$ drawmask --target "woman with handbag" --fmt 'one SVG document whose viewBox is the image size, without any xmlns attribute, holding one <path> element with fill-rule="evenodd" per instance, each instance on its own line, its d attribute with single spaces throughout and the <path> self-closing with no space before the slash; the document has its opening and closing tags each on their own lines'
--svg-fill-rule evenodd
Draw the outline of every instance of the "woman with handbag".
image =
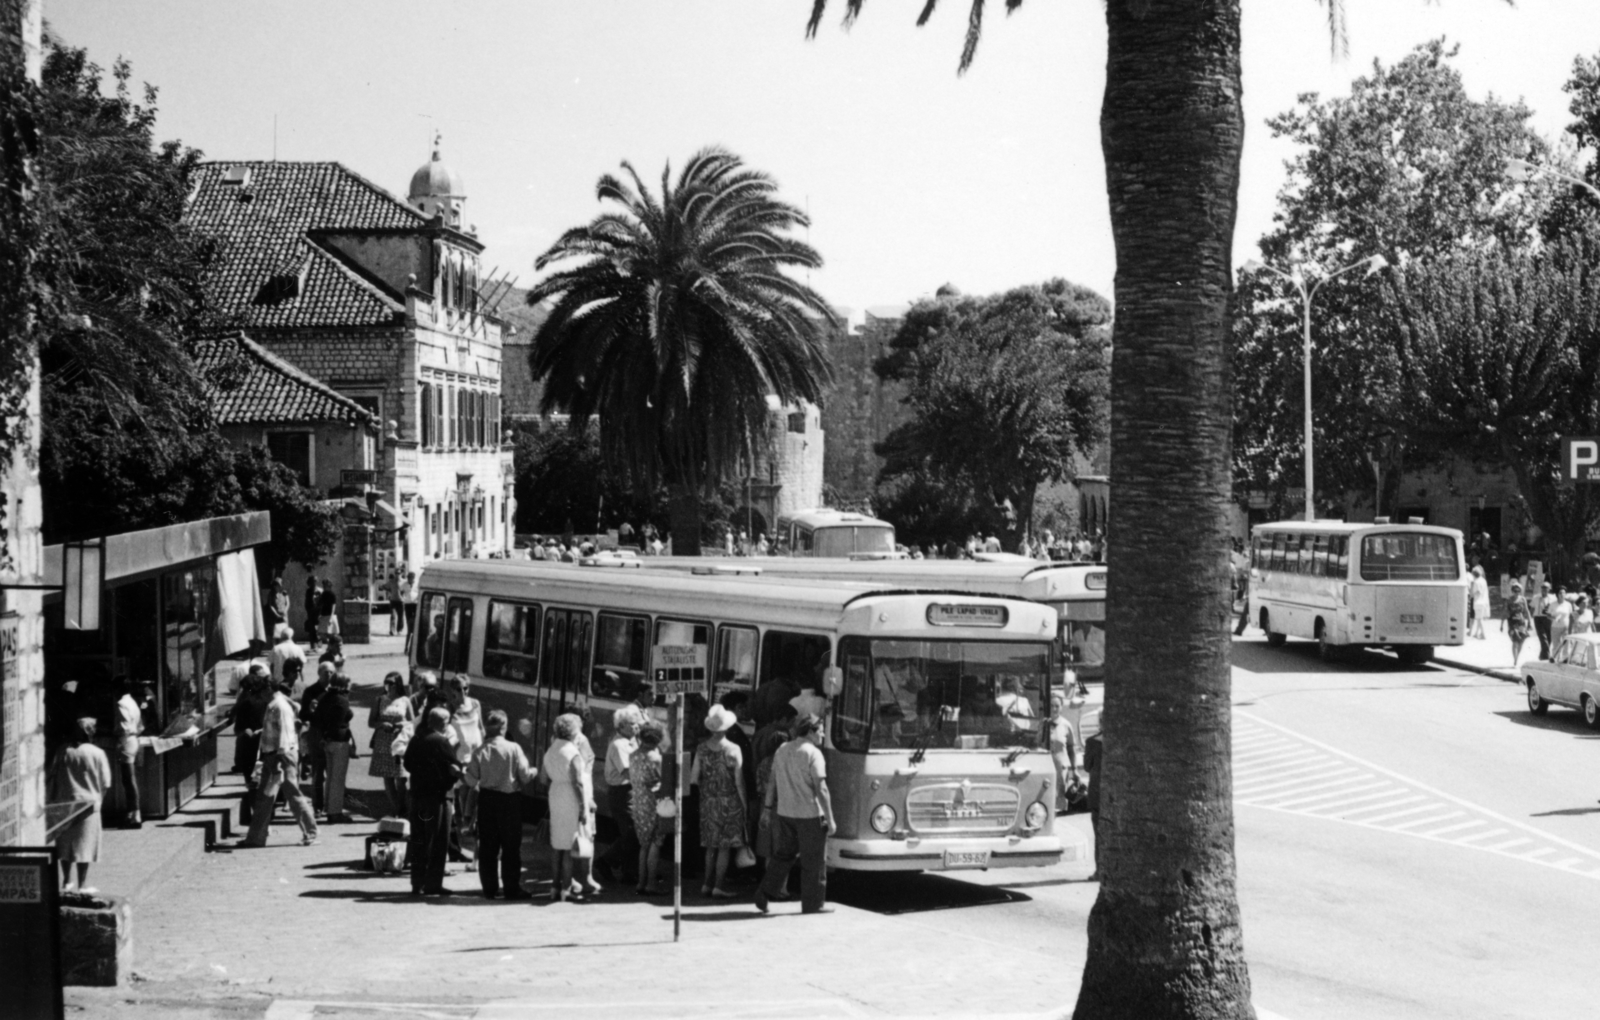
<svg viewBox="0 0 1600 1020">
<path fill-rule="evenodd" d="M 581 718 L 569 713 L 558 716 L 554 723 L 553 741 L 543 757 L 541 773 L 549 783 L 548 795 L 550 844 L 553 853 L 551 902 L 558 902 L 566 898 L 578 903 L 583 901 L 582 891 L 573 891 L 573 850 L 581 847 L 581 838 L 586 832 L 592 844 L 592 816 L 587 795 L 582 751 L 575 741 L 581 733 Z"/>
<path fill-rule="evenodd" d="M 404 731 L 407 744 L 414 730 L 415 716 L 413 703 L 407 695 L 405 678 L 399 671 L 391 671 L 386 675 L 382 692 L 369 713 L 368 725 L 373 731 L 370 747 L 372 753 L 369 766 L 369 775 L 382 779 L 394 813 L 398 817 L 408 817 L 407 793 L 408 777 L 394 746 Z"/>
<path fill-rule="evenodd" d="M 323 741 L 325 783 L 324 796 L 328 823 L 348 823 L 351 819 L 344 809 L 348 766 L 353 750 L 353 736 L 350 726 L 353 715 L 349 700 L 350 677 L 340 672 L 332 678 L 329 690 L 317 701 L 311 722 Z"/>
<path fill-rule="evenodd" d="M 698 747 L 690 774 L 690 785 L 699 787 L 701 842 L 705 857 L 701 895 L 730 900 L 735 895 L 723 888 L 732 852 L 746 847 L 747 793 L 744 787 L 742 755 L 739 747 L 726 739 L 725 733 L 738 722 L 734 714 L 720 704 L 711 707 L 703 725 L 711 735 Z"/>
<path fill-rule="evenodd" d="M 665 838 L 672 833 L 675 822 L 675 803 L 663 786 L 664 759 L 661 750 L 665 733 L 658 723 L 646 722 L 638 732 L 639 745 L 629 758 L 629 775 L 631 791 L 630 811 L 639 845 L 638 879 L 637 892 L 641 895 L 661 894 L 663 890 L 658 881 L 660 854 Z M 663 808 L 672 810 L 667 814 L 662 813 Z"/>
</svg>

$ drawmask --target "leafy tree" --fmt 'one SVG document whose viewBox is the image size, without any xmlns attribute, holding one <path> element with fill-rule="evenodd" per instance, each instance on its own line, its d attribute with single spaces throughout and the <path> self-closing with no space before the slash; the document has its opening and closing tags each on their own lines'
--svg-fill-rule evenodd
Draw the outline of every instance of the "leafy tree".
<svg viewBox="0 0 1600 1020">
<path fill-rule="evenodd" d="M 1487 245 L 1519 246 L 1533 236 L 1543 205 L 1537 194 L 1506 177 L 1505 157 L 1534 157 L 1546 148 L 1529 124 L 1530 112 L 1523 104 L 1469 98 L 1452 60 L 1457 50 L 1439 39 L 1422 44 L 1391 67 L 1375 62 L 1371 75 L 1355 79 L 1349 97 L 1301 96 L 1295 108 L 1268 120 L 1273 134 L 1300 146 L 1278 200 L 1277 226 L 1259 242 L 1264 259 L 1283 270 L 1295 267 L 1312 281 L 1375 254 L 1400 267 Z M 1393 333 L 1384 330 L 1378 289 L 1352 274 L 1326 286 L 1317 296 L 1312 318 L 1315 378 L 1313 415 L 1318 487 L 1326 501 L 1342 502 L 1343 492 L 1371 489 L 1377 473 L 1396 487 L 1404 465 L 1435 461 L 1441 451 L 1405 429 L 1407 397 Z M 1271 273 L 1256 273 L 1241 279 L 1233 333 L 1236 480 L 1240 489 L 1282 490 L 1303 478 L 1303 364 L 1300 302 L 1291 285 Z"/>
<path fill-rule="evenodd" d="M 609 468 L 601 454 L 599 423 L 592 422 L 580 433 L 563 426 L 534 422 L 520 425 L 516 439 L 517 531 L 559 535 L 569 530 L 580 533 L 620 526 L 625 521 L 637 528 L 646 522 L 666 521 L 660 511 L 665 505 L 664 492 L 639 489 L 629 484 L 628 478 Z"/>
<path fill-rule="evenodd" d="M 143 105 L 132 99 L 130 65 L 119 61 L 113 70 L 114 89 L 102 95 L 102 70 L 88 61 L 85 51 L 50 43 L 44 63 L 40 129 L 41 274 L 51 294 L 53 315 L 41 321 L 42 475 L 46 540 L 149 527 L 228 512 L 239 502 L 225 445 L 215 430 L 185 339 L 208 322 L 200 279 L 212 247 L 181 224 L 181 214 L 199 153 L 174 142 L 154 144 L 155 90 L 146 85 Z"/>
<path fill-rule="evenodd" d="M 999 519 L 1007 548 L 1014 548 L 1031 521 L 1038 486 L 1072 477 L 1075 454 L 1087 455 L 1106 436 L 1109 304 L 1089 290 L 1058 279 L 980 299 L 950 294 L 914 305 L 875 370 L 881 378 L 907 382 L 911 420 L 891 431 L 876 451 L 887 459 L 879 480 L 913 476 L 919 481 L 905 493 L 921 495 L 942 483 L 967 504 L 965 517 L 978 508 L 1012 507 L 1010 516 L 989 512 L 990 527 Z M 946 532 L 937 541 L 961 537 L 961 532 Z"/>
<path fill-rule="evenodd" d="M 1591 233 L 1537 252 L 1494 247 L 1457 253 L 1395 276 L 1388 286 L 1386 309 L 1401 340 L 1399 352 L 1411 430 L 1466 456 L 1504 464 L 1514 472 L 1530 516 L 1544 534 L 1559 569 L 1575 570 L 1590 530 L 1600 523 L 1600 495 L 1591 486 L 1563 484 L 1559 449 L 1562 436 L 1600 431 L 1600 233 Z"/>
<path fill-rule="evenodd" d="M 668 486 L 674 549 L 681 554 L 699 554 L 702 497 L 751 462 L 754 445 L 765 435 L 770 396 L 784 404 L 818 400 L 829 375 L 822 334 L 835 318 L 823 299 L 786 270 L 821 266 L 819 254 L 786 232 L 809 223 L 803 212 L 777 198 L 775 182 L 723 149 L 709 147 L 693 155 L 673 185 L 669 167 L 663 171 L 659 195 L 652 195 L 628 162 L 622 164 L 632 184 L 604 175 L 596 196 L 619 207 L 567 232 L 535 262 L 538 269 L 565 264 L 528 291 L 529 304 L 550 300 L 554 306 L 533 337 L 532 372 L 544 381 L 543 412 L 565 410 L 576 433 L 598 416 L 602 456 L 641 487 Z"/>
<path fill-rule="evenodd" d="M 301 486 L 294 470 L 272 458 L 265 446 L 253 445 L 242 450 L 228 451 L 226 460 L 237 488 L 240 508 L 271 513 L 272 540 L 263 550 L 271 576 L 279 575 L 291 560 L 312 569 L 321 564 L 334 552 L 341 538 L 343 527 L 337 504 L 319 499 L 314 492 Z"/>
</svg>

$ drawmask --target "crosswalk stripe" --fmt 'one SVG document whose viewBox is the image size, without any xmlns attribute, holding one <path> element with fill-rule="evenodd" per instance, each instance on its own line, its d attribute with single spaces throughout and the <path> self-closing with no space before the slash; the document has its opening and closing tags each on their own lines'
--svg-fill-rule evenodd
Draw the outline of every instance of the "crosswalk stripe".
<svg viewBox="0 0 1600 1020">
<path fill-rule="evenodd" d="M 1323 804 L 1324 808 L 1336 810 L 1346 805 L 1377 796 L 1387 796 L 1387 793 L 1370 793 L 1376 790 L 1392 790 L 1393 786 L 1385 781 L 1375 781 L 1333 792 L 1286 802 L 1281 802 L 1273 806 L 1286 809 L 1304 810 L 1308 813 L 1316 813 L 1310 809 L 1312 805 Z M 1371 778 L 1369 774 L 1356 780 Z M 1361 797 L 1354 797 L 1355 794 L 1368 794 Z"/>
<path fill-rule="evenodd" d="M 1496 828 L 1480 833 L 1476 833 L 1462 838 L 1456 841 L 1463 844 L 1473 844 L 1479 841 L 1507 833 L 1511 830 L 1503 828 Z"/>
<path fill-rule="evenodd" d="M 1420 826 L 1429 825 L 1461 817 L 1462 811 L 1448 811 L 1427 818 L 1412 820 L 1393 827 L 1398 831 L 1410 830 Z"/>
<path fill-rule="evenodd" d="M 1296 789 L 1272 793 L 1264 790 L 1251 794 L 1249 799 L 1264 802 L 1273 802 L 1293 799 L 1308 793 L 1327 790 L 1357 781 L 1362 777 L 1358 770 L 1350 769 L 1351 774 L 1336 778 L 1329 777 L 1328 781 L 1314 783 L 1309 785 L 1304 783 L 1278 784 L 1278 787 L 1292 786 Z"/>
<path fill-rule="evenodd" d="M 1235 759 L 1235 774 L 1239 775 L 1268 772 L 1290 765 L 1308 761 L 1327 760 L 1326 757 L 1315 752 L 1309 752 L 1302 749 L 1298 751 L 1280 752 L 1268 757 L 1253 759 Z"/>
<path fill-rule="evenodd" d="M 1457 832 L 1487 824 L 1480 820 L 1472 820 L 1419 834 L 1436 839 L 1448 833 Z"/>
<path fill-rule="evenodd" d="M 1580 858 L 1570 857 L 1559 861 L 1552 862 L 1552 866 L 1560 868 L 1570 868 L 1572 865 L 1580 863 Z"/>
<path fill-rule="evenodd" d="M 1390 820 L 1437 809 L 1438 805 L 1433 803 L 1423 803 L 1423 804 L 1399 811 L 1364 819 L 1362 823 L 1371 826 L 1375 826 Z"/>
<path fill-rule="evenodd" d="M 1530 839 L 1525 837 L 1519 837 L 1490 846 L 1484 847 L 1483 849 L 1497 852 L 1501 852 L 1509 849 L 1518 846 L 1534 842 Z"/>
<path fill-rule="evenodd" d="M 1536 859 L 1550 855 L 1556 852 L 1554 848 L 1550 847 L 1544 847 L 1537 850 L 1531 851 L 1524 856 L 1530 859 Z"/>
<path fill-rule="evenodd" d="M 1369 823 L 1371 819 L 1359 817 L 1373 813 L 1383 811 L 1424 800 L 1425 798 L 1415 795 L 1408 795 L 1382 803 L 1350 811 L 1340 816 L 1348 820 L 1359 821 L 1363 824 Z"/>
<path fill-rule="evenodd" d="M 1304 782 L 1308 773 L 1320 773 L 1325 775 L 1356 773 L 1360 770 L 1347 766 L 1330 772 L 1325 764 L 1319 764 L 1285 773 L 1267 779 L 1241 784 L 1235 784 L 1236 796 L 1255 797 L 1265 791 L 1298 784 Z"/>
</svg>

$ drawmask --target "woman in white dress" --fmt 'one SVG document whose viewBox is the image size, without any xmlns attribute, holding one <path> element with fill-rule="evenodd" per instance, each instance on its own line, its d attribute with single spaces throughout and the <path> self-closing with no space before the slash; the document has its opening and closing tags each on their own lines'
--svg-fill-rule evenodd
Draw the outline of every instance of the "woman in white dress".
<svg viewBox="0 0 1600 1020">
<path fill-rule="evenodd" d="M 555 902 L 565 898 L 582 901 L 582 893 L 573 893 L 569 888 L 573 875 L 572 848 L 579 835 L 586 834 L 592 839 L 593 817 L 589 810 L 589 799 L 583 754 L 575 740 L 581 733 L 581 718 L 573 714 L 563 714 L 554 721 L 554 738 L 542 761 L 542 773 L 550 782 L 548 801 L 550 838 L 553 855 L 551 901 Z"/>
<path fill-rule="evenodd" d="M 1491 611 L 1488 586 L 1482 566 L 1473 566 L 1472 571 L 1472 579 L 1469 585 L 1469 597 L 1474 617 L 1472 625 L 1471 636 L 1480 639 L 1485 639 L 1484 623 L 1489 617 Z"/>
</svg>

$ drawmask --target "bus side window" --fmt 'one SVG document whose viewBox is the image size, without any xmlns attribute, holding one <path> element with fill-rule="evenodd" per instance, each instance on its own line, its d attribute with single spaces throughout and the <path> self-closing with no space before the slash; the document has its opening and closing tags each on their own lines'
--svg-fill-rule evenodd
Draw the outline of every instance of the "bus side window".
<svg viewBox="0 0 1600 1020">
<path fill-rule="evenodd" d="M 1316 535 L 1312 556 L 1310 573 L 1317 576 L 1325 576 L 1327 572 L 1330 535 Z"/>
<path fill-rule="evenodd" d="M 786 702 L 806 689 L 813 689 L 820 695 L 822 672 L 830 663 L 830 643 L 828 637 L 770 630 L 763 637 L 760 667 L 760 691 L 754 700 L 758 711 L 764 706 L 770 712 L 777 712 L 780 702 Z M 757 718 L 758 725 L 772 720 Z"/>
<path fill-rule="evenodd" d="M 758 634 L 754 628 L 724 625 L 718 629 L 718 642 L 713 674 L 713 701 L 729 690 L 750 690 L 755 686 Z"/>
<path fill-rule="evenodd" d="M 590 688 L 593 696 L 629 701 L 636 697 L 645 680 L 646 662 L 646 635 L 649 625 L 649 618 L 599 613 L 594 663 L 590 680 Z"/>
<path fill-rule="evenodd" d="M 1341 578 L 1345 576 L 1346 570 L 1346 562 L 1345 558 L 1348 536 L 1330 536 L 1326 565 L 1326 576 L 1333 578 Z"/>
<path fill-rule="evenodd" d="M 794 550 L 797 555 L 804 555 L 809 556 L 813 554 L 814 534 L 810 529 L 802 528 L 796 528 Z"/>
<path fill-rule="evenodd" d="M 536 682 L 539 644 L 539 606 L 530 604 L 492 600 L 489 604 L 483 655 L 483 670 L 485 675 L 531 685 Z"/>
<path fill-rule="evenodd" d="M 1272 534 L 1271 570 L 1282 571 L 1286 569 L 1286 548 L 1289 537 L 1285 532 Z"/>
<path fill-rule="evenodd" d="M 1304 534 L 1299 537 L 1300 541 L 1299 572 L 1303 574 L 1313 574 L 1314 566 L 1313 557 L 1315 542 L 1315 536 L 1311 534 Z"/>
<path fill-rule="evenodd" d="M 471 635 L 473 615 L 473 606 L 471 598 L 450 598 L 448 608 L 448 617 L 446 630 L 443 668 L 455 672 L 467 672 L 470 668 Z"/>
<path fill-rule="evenodd" d="M 445 629 L 445 596 L 438 592 L 427 592 L 423 595 L 417 619 L 418 633 L 415 637 L 417 665 L 436 668 L 440 667 Z"/>
</svg>

